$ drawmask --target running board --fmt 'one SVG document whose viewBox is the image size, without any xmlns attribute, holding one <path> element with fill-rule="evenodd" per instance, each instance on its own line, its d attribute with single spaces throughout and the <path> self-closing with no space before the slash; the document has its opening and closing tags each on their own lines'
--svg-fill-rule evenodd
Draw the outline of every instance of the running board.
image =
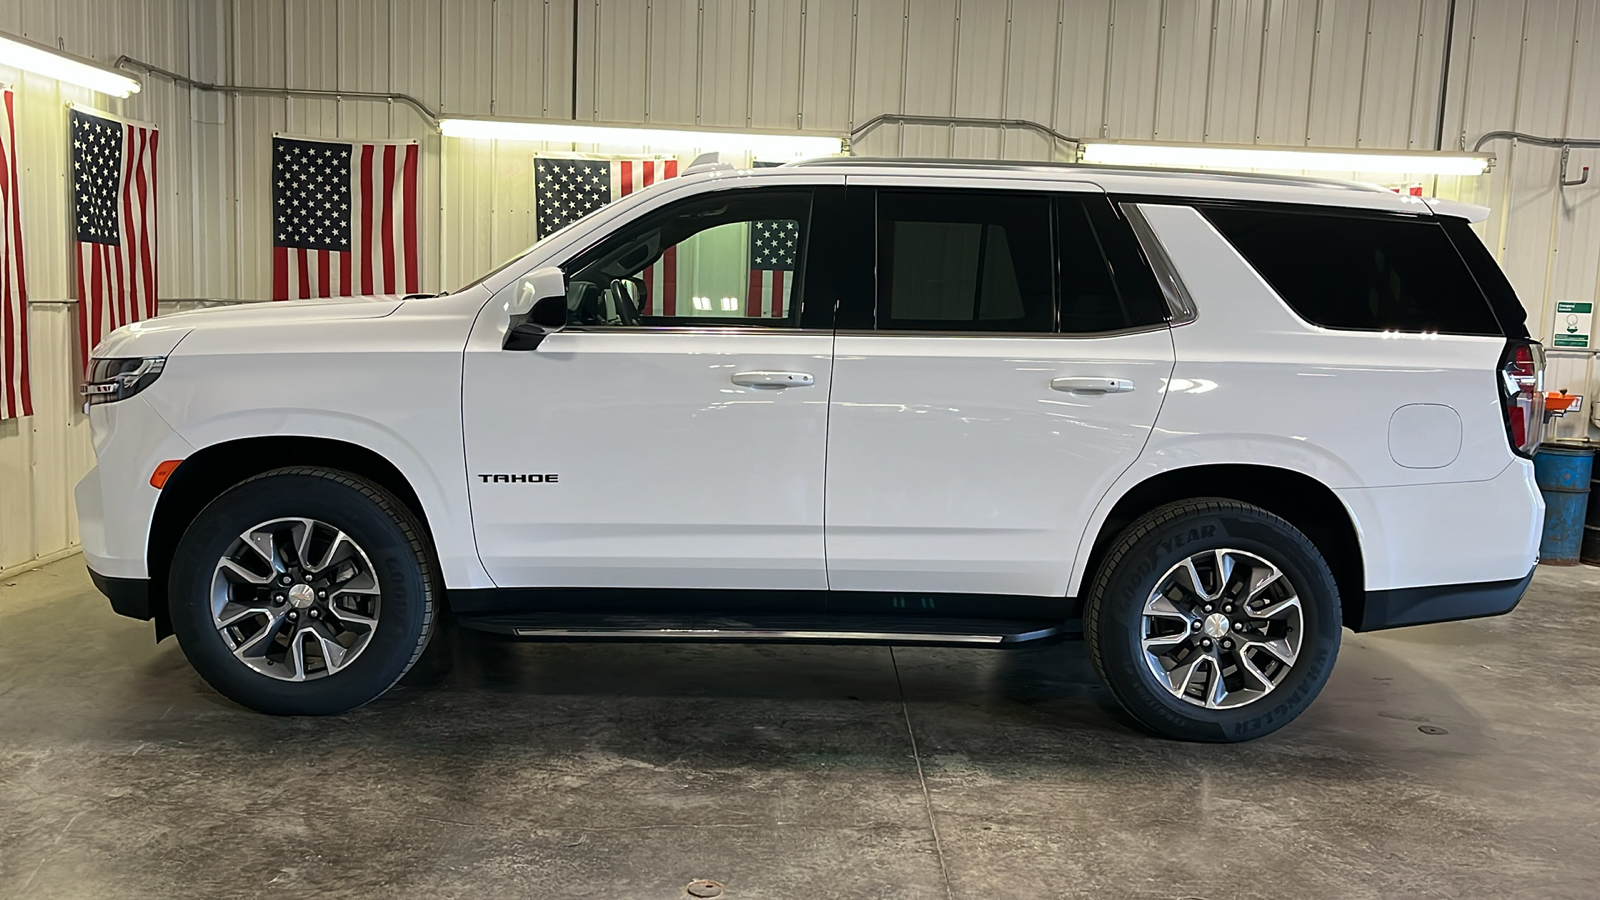
<svg viewBox="0 0 1600 900">
<path fill-rule="evenodd" d="M 680 617 L 533 613 L 516 615 L 466 615 L 456 617 L 460 626 L 515 639 L 557 641 L 648 641 L 725 643 L 773 642 L 796 643 L 974 646 L 1001 647 L 1060 638 L 1070 633 L 1065 622 L 944 618 L 916 616 L 894 617 L 854 615 L 778 616 L 688 616 Z"/>
</svg>

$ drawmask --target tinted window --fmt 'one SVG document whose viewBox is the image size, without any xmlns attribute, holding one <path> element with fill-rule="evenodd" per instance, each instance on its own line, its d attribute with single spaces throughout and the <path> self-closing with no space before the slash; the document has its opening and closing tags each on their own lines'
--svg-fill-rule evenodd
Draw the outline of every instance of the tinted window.
<svg viewBox="0 0 1600 900">
<path fill-rule="evenodd" d="M 1162 324 L 1167 316 L 1158 288 L 1138 252 L 1133 233 L 1103 197 L 1095 197 L 1058 200 L 1058 241 L 1060 261 L 1060 332 L 1072 334 L 1113 331 Z M 1097 224 L 1090 213 L 1097 209 L 1106 216 Z M 1123 261 L 1114 267 L 1122 277 L 1113 276 L 1112 257 Z"/>
<path fill-rule="evenodd" d="M 1131 327 L 1143 327 L 1167 322 L 1170 314 L 1164 297 L 1136 236 L 1121 212 L 1106 198 L 1093 197 L 1082 200 L 1103 257 L 1110 269 Z"/>
<path fill-rule="evenodd" d="M 569 322 L 584 325 L 669 325 L 673 324 L 792 325 L 798 321 L 800 288 L 798 282 L 808 229 L 810 202 L 809 192 L 740 190 L 701 196 L 647 216 L 617 233 L 567 266 Z"/>
<path fill-rule="evenodd" d="M 882 192 L 879 196 L 878 329 L 1050 332 L 1055 328 L 1052 294 L 1049 202 L 1044 197 L 948 191 L 935 193 Z"/>
<path fill-rule="evenodd" d="M 1432 219 L 1390 216 L 1384 217 L 1220 207 L 1204 209 L 1207 216 L 1297 313 L 1310 322 L 1329 328 L 1490 335 L 1502 333 L 1480 289 L 1442 227 Z"/>
<path fill-rule="evenodd" d="M 1503 331 L 1507 336 L 1527 338 L 1526 311 L 1500 267 L 1466 220 L 1454 217 L 1441 217 L 1442 226 L 1463 258 L 1489 303 Z"/>
</svg>

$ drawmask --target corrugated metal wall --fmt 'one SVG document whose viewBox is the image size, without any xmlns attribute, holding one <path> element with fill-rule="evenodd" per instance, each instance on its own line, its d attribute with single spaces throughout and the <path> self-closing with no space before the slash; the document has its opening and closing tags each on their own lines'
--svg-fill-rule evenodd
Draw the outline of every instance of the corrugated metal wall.
<svg viewBox="0 0 1600 900">
<path fill-rule="evenodd" d="M 128 100 L 118 100 L 13 69 L 0 57 L 0 82 L 14 86 L 26 273 L 32 306 L 30 321 L 34 417 L 0 422 L 0 570 L 46 556 L 78 543 L 70 490 L 92 462 L 87 426 L 77 400 L 76 305 L 68 302 L 75 287 L 69 212 L 67 103 L 80 103 L 114 114 L 161 125 L 162 137 L 159 159 L 159 283 L 164 296 L 185 296 L 196 288 L 196 267 L 192 239 L 216 222 L 215 211 L 196 209 L 194 181 L 189 178 L 199 126 L 191 120 L 189 92 L 154 81 Z M 0 0 L 0 30 L 108 62 L 124 52 L 168 69 L 186 70 L 191 58 L 191 8 L 188 0 L 124 0 L 115 4 L 85 0 Z"/>
<path fill-rule="evenodd" d="M 1450 0 L 198 0 L 0 0 L 0 28 L 108 61 L 123 53 L 208 81 L 325 89 L 405 92 L 446 113 L 848 131 L 882 112 L 1026 118 L 1075 136 L 1375 148 L 1433 148 Z M 190 95 L 149 77 L 144 94 L 108 108 L 156 122 L 163 128 L 162 278 L 168 296 L 262 297 L 268 289 L 266 156 L 273 131 L 354 138 L 417 138 L 423 145 L 424 288 L 455 286 L 530 242 L 530 145 L 441 139 L 407 106 L 386 103 Z M 1454 150 L 1492 129 L 1600 137 L 1600 3 L 1595 0 L 1457 0 L 1442 145 Z M 1556 299 L 1595 300 L 1600 272 L 1600 177 L 1579 188 L 1557 189 L 1558 150 L 1501 143 L 1497 168 L 1482 180 L 1428 182 L 1428 190 L 1488 203 L 1495 211 L 1483 230 L 1547 338 Z M 66 294 L 62 105 L 90 97 L 26 76 L 21 83 L 27 172 L 28 258 L 36 298 Z M 1050 148 L 1033 135 L 971 128 L 879 128 L 857 146 L 858 153 L 1043 158 Z M 1587 390 L 1592 360 L 1567 354 L 1552 365 L 1552 385 Z M 25 437 L 0 430 L 0 473 L 32 478 L 14 447 Z M 0 540 L 0 567 L 28 547 L 39 553 L 54 539 Z M 0 534 L 17 529 L 8 494 Z M 1600 153 L 1579 151 L 1573 164 L 1600 163 Z M 66 364 L 41 351 L 35 366 Z"/>
</svg>

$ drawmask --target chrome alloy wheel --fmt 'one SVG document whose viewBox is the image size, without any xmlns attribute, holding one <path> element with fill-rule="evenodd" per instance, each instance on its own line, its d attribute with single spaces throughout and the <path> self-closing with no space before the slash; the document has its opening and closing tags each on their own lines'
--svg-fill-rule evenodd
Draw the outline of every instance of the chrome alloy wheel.
<svg viewBox="0 0 1600 900">
<path fill-rule="evenodd" d="M 1144 659 L 1158 682 L 1174 696 L 1196 706 L 1212 709 L 1236 708 L 1253 702 L 1272 692 L 1290 672 L 1300 652 L 1304 632 L 1301 602 L 1294 588 L 1279 568 L 1257 555 L 1234 549 L 1215 549 L 1195 554 L 1168 569 L 1151 593 L 1143 607 L 1141 643 Z"/>
<path fill-rule="evenodd" d="M 381 598 L 375 571 L 365 551 L 342 530 L 321 521 L 302 518 L 281 518 L 258 524 L 237 537 L 215 567 L 210 595 L 213 622 L 233 656 L 259 673 L 285 681 L 300 682 L 332 675 L 351 664 L 367 647 L 376 629 Z"/>
</svg>

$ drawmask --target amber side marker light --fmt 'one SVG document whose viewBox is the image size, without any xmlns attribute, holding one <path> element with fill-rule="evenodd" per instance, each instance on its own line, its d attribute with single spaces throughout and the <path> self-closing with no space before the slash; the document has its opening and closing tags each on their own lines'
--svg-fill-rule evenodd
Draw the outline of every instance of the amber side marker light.
<svg viewBox="0 0 1600 900">
<path fill-rule="evenodd" d="M 157 489 L 162 489 L 171 475 L 182 462 L 182 460 L 168 460 L 160 463 L 155 469 L 150 479 L 151 486 Z"/>
</svg>

